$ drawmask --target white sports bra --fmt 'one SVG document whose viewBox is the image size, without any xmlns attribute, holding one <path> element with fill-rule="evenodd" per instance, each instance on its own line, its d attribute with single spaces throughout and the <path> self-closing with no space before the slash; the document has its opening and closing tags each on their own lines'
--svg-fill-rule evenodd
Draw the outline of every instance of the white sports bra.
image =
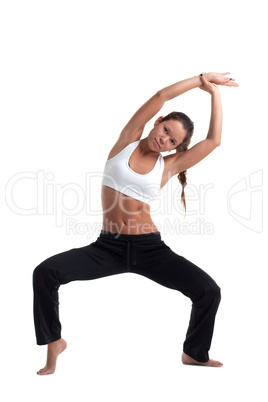
<svg viewBox="0 0 268 402">
<path fill-rule="evenodd" d="M 159 196 L 162 176 L 164 168 L 164 159 L 161 152 L 154 167 L 148 174 L 140 174 L 135 172 L 130 168 L 129 163 L 130 156 L 139 144 L 141 140 L 138 140 L 128 145 L 120 152 L 117 155 L 106 161 L 103 176 L 102 185 L 110 187 L 128 196 L 148 204 Z"/>
</svg>

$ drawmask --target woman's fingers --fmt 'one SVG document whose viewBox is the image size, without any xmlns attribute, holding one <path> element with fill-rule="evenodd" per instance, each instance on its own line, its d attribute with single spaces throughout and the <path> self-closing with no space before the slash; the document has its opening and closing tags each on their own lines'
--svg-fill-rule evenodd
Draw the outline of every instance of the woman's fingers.
<svg viewBox="0 0 268 402">
<path fill-rule="evenodd" d="M 224 85 L 227 86 L 238 87 L 239 85 L 235 82 L 232 80 L 233 81 L 229 81 Z"/>
<path fill-rule="evenodd" d="M 239 85 L 235 82 L 235 78 L 230 77 L 226 77 L 226 75 L 230 75 L 232 73 L 228 72 L 223 72 L 225 73 L 208 73 L 212 76 L 211 77 L 210 81 L 205 80 L 208 82 L 210 82 L 218 85 L 222 85 L 232 87 L 238 87 Z M 203 86 L 205 81 L 201 81 L 203 82 Z"/>
<path fill-rule="evenodd" d="M 227 86 L 232 87 L 238 87 L 239 85 L 235 82 L 235 78 L 229 77 L 224 77 L 224 75 L 230 74 L 229 72 L 227 73 L 218 73 L 222 76 L 221 77 L 219 80 L 215 80 L 214 82 L 219 85 Z M 211 86 L 209 85 L 214 85 L 214 83 L 212 83 L 205 78 L 204 76 L 200 76 L 201 79 L 203 84 L 201 87 L 201 89 L 209 88 Z"/>
<path fill-rule="evenodd" d="M 238 86 L 237 82 L 236 84 L 235 82 L 235 78 L 229 77 L 223 77 L 223 85 L 228 86 Z M 229 74 L 231 73 L 226 73 Z"/>
<path fill-rule="evenodd" d="M 225 77 L 225 81 L 224 85 L 227 86 L 234 86 L 238 87 L 238 84 L 235 82 L 235 78 L 230 77 L 230 78 Z"/>
</svg>

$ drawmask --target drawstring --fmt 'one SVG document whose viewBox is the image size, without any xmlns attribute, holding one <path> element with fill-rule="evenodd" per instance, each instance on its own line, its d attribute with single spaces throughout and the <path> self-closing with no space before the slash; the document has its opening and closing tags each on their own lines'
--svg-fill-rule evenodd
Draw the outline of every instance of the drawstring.
<svg viewBox="0 0 268 402">
<path fill-rule="evenodd" d="M 130 256 L 131 246 L 131 242 L 130 240 L 126 240 L 127 244 L 127 267 L 130 267 Z M 135 240 L 133 238 L 132 242 L 133 246 L 133 265 L 136 265 L 136 254 L 135 243 L 134 245 Z"/>
<path fill-rule="evenodd" d="M 135 240 L 133 240 L 133 246 L 134 256 L 133 261 L 134 259 L 133 265 L 136 265 L 136 254 L 135 243 L 134 245 Z"/>
<path fill-rule="evenodd" d="M 121 239 L 120 234 L 111 232 L 109 232 L 102 230 L 100 236 L 100 237 L 104 237 L 105 240 L 106 236 L 106 233 L 108 239 L 112 238 L 119 239 L 119 243 L 120 247 L 122 245 L 121 241 L 127 243 L 127 266 L 129 269 L 131 265 L 137 265 L 137 259 L 135 243 L 139 244 L 139 243 L 143 241 L 143 236 L 131 236 L 128 238 L 123 235 Z M 160 232 L 154 232 L 155 236 L 154 237 L 153 233 L 148 233 L 148 238 L 144 233 L 144 239 L 149 242 L 154 244 L 158 242 L 161 242 Z M 131 247 L 133 244 L 133 249 L 132 262 L 131 259 Z M 125 250 L 123 250 L 123 251 L 125 255 Z"/>
<path fill-rule="evenodd" d="M 127 240 L 126 239 L 127 243 L 127 268 L 129 268 L 130 253 L 130 242 Z"/>
</svg>

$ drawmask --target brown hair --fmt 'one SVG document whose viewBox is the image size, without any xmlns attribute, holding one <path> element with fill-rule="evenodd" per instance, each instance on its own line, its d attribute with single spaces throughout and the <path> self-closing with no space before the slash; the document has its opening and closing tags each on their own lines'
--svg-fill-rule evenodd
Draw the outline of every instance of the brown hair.
<svg viewBox="0 0 268 402">
<path fill-rule="evenodd" d="M 181 112 L 171 112 L 160 120 L 160 123 L 169 120 L 176 120 L 181 122 L 187 132 L 183 142 L 176 147 L 176 152 L 183 152 L 187 150 L 191 140 L 194 130 L 194 124 L 188 116 Z M 184 188 L 187 184 L 186 178 L 187 170 L 180 172 L 178 176 L 177 176 L 182 186 L 181 201 L 184 207 L 185 213 L 186 215 L 186 204 L 185 197 Z"/>
</svg>

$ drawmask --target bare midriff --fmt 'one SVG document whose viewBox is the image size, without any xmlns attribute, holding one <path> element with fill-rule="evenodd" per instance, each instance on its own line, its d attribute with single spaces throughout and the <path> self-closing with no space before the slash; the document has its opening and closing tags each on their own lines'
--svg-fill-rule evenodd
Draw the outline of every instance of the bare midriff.
<svg viewBox="0 0 268 402">
<path fill-rule="evenodd" d="M 102 230 L 115 233 L 128 234 L 144 234 L 159 231 L 152 220 L 150 213 L 150 205 L 128 196 L 107 186 L 103 185 L 101 194 L 103 213 L 103 221 Z"/>
</svg>

